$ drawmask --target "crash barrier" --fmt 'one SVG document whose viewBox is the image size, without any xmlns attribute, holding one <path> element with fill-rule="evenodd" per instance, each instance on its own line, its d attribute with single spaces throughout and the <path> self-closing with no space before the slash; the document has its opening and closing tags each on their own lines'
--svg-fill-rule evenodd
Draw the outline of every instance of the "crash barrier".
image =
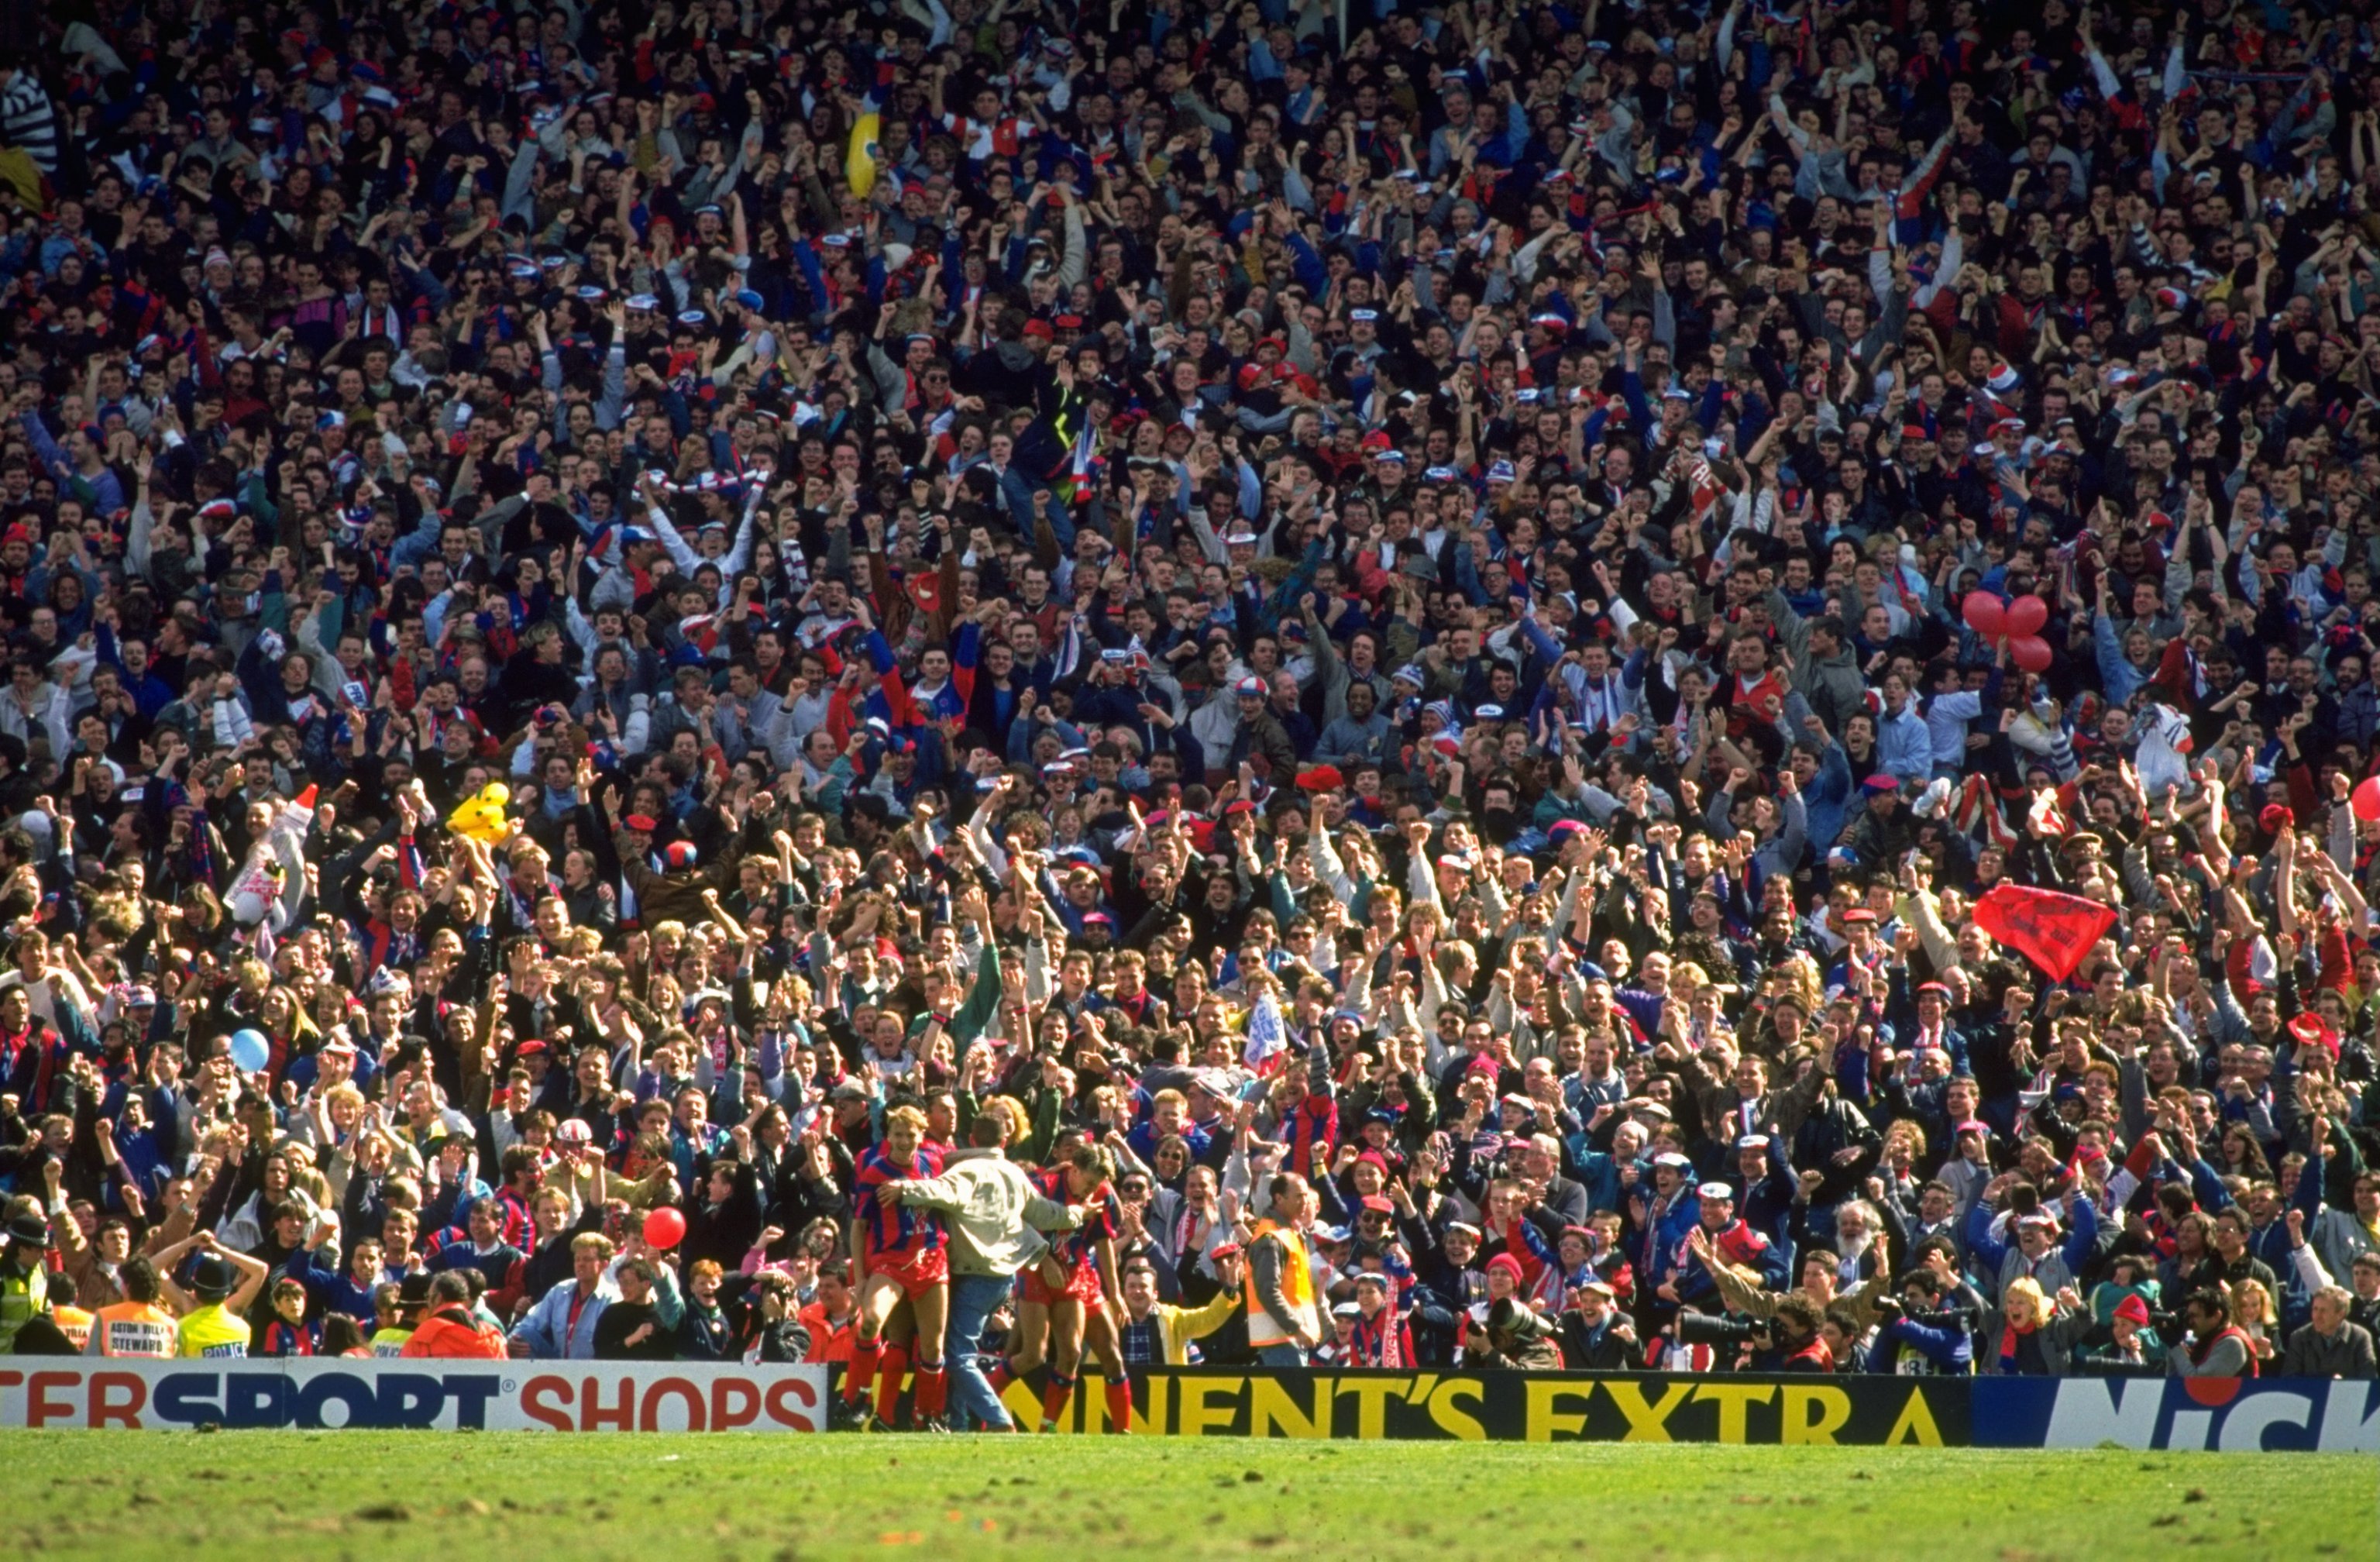
<svg viewBox="0 0 2380 1562">
<path fill-rule="evenodd" d="M 2313 1380 L 2045 1379 L 1793 1374 L 1619 1374 L 1554 1373 L 1173 1368 L 1135 1374 L 1135 1430 L 1186 1436 L 1688 1443 L 1759 1446 L 2091 1447 L 2109 1444 L 2141 1449 L 2380 1452 L 2380 1384 Z M 1107 1431 L 1098 1380 L 1087 1378 L 1070 1404 L 1064 1432 Z M 1004 1399 L 1022 1424 L 1034 1425 L 1040 1412 L 1037 1388 L 1014 1383 Z"/>
<path fill-rule="evenodd" d="M 1206 1368 L 1156 1368 L 1135 1375 L 1133 1431 L 1178 1436 L 2022 1448 L 2115 1446 L 2136 1448 L 2380 1453 L 2380 1384 L 2318 1380 L 2058 1379 Z M 373 1361 L 313 1360 L 154 1361 L 17 1358 L 0 1371 L 0 1426 L 54 1429 L 396 1428 L 590 1432 L 809 1432 L 824 1426 L 830 1369 L 685 1363 Z M 1059 1431 L 1076 1434 L 1110 1433 L 1099 1379 L 1084 1378 Z M 1017 1382 L 1006 1399 L 1022 1424 L 1037 1425 L 1041 1407 L 1034 1384 Z"/>
<path fill-rule="evenodd" d="M 1977 1446 L 2078 1448 L 2107 1445 L 2142 1449 L 2259 1451 L 2380 1452 L 2380 1385 L 2369 1381 L 2275 1378 L 1993 1378 L 1977 1380 L 1974 1424 Z"/>
</svg>

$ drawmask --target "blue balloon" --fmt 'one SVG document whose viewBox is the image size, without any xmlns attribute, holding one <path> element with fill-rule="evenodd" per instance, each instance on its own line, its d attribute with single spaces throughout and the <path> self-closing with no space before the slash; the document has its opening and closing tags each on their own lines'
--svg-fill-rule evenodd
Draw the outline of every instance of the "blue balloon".
<svg viewBox="0 0 2380 1562">
<path fill-rule="evenodd" d="M 231 1056 L 237 1068 L 244 1073 L 255 1073 L 263 1070 L 270 1060 L 270 1044 L 263 1033 L 252 1029 L 243 1029 L 233 1033 L 230 1042 Z"/>
</svg>

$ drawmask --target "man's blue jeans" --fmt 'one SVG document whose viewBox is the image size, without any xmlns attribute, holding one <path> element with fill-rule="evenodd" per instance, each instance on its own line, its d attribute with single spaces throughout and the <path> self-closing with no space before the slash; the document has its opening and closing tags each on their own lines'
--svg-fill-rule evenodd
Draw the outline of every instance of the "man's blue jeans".
<svg viewBox="0 0 2380 1562">
<path fill-rule="evenodd" d="M 1013 524 L 1028 543 L 1035 531 L 1034 498 L 1037 493 L 1050 493 L 1046 514 L 1062 552 L 1071 555 L 1077 528 L 1071 506 L 1056 494 L 1048 480 L 1035 481 L 1012 465 L 1002 475 L 999 488 Z"/>
<path fill-rule="evenodd" d="M 1301 1368 L 1307 1364 L 1306 1352 L 1293 1342 L 1285 1342 L 1258 1348 L 1257 1353 L 1260 1364 L 1276 1368 Z"/>
<path fill-rule="evenodd" d="M 1013 1281 L 1006 1276 L 954 1274 L 952 1278 L 944 1355 L 952 1381 L 953 1398 L 975 1422 L 990 1429 L 1005 1430 L 1013 1428 L 1013 1421 L 1000 1403 L 978 1361 L 980 1341 L 989 1317 L 1009 1295 Z"/>
</svg>

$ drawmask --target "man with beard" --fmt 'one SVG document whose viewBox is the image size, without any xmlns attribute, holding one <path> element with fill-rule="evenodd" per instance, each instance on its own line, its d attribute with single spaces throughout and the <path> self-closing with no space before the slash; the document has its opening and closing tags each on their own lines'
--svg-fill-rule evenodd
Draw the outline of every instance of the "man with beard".
<svg viewBox="0 0 2380 1562">
<path fill-rule="evenodd" d="M 1359 763 L 1385 764 L 1395 735 L 1390 722 L 1378 711 L 1377 692 L 1370 682 L 1349 683 L 1344 694 L 1345 714 L 1330 721 L 1318 738 L 1314 752 L 1318 763 L 1332 765 L 1351 773 Z"/>
<path fill-rule="evenodd" d="M 1518 785 L 1509 774 L 1500 772 L 1488 777 L 1483 787 L 1479 831 L 1487 841 L 1500 848 L 1509 848 L 1521 833 L 1523 826 Z"/>
</svg>

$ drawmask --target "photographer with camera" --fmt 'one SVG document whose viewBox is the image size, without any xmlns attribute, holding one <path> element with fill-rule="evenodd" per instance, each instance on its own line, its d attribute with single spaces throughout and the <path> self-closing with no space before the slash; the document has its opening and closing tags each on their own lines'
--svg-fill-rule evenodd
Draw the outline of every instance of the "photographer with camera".
<svg viewBox="0 0 2380 1562">
<path fill-rule="evenodd" d="M 1732 1226 L 1716 1235 L 1699 1224 L 1688 1236 L 1687 1246 L 1694 1263 L 1713 1277 L 1725 1314 L 1682 1308 L 1670 1331 L 1675 1343 L 1665 1363 L 1672 1370 L 1776 1371 L 1816 1345 L 1812 1360 L 1823 1359 L 1823 1364 L 1793 1367 L 1789 1370 L 1833 1371 L 1838 1357 L 1819 1331 L 1830 1315 L 1839 1320 L 1840 1336 L 1848 1343 L 1864 1333 L 1875 1317 L 1872 1301 L 1888 1287 L 1889 1272 L 1881 1268 L 1882 1251 L 1876 1251 L 1870 1261 L 1879 1265 L 1857 1290 L 1843 1297 L 1836 1293 L 1838 1261 L 1830 1251 L 1803 1255 L 1803 1286 L 1791 1291 L 1774 1288 L 1782 1266 L 1773 1261 L 1764 1272 L 1730 1260 L 1740 1249 Z M 1807 1339 L 1779 1321 L 1790 1305 L 1807 1326 Z"/>
<path fill-rule="evenodd" d="M 1940 1247 L 1928 1247 L 1921 1264 L 1901 1276 L 1900 1297 L 1879 1296 L 1873 1304 L 1879 1325 L 1864 1360 L 1865 1372 L 1901 1375 L 1969 1375 L 1974 1369 L 1973 1328 L 1984 1311 L 1980 1298 L 1956 1271 Z"/>
<path fill-rule="evenodd" d="M 2184 1337 L 2168 1351 L 2168 1364 L 2171 1375 L 2185 1377 L 2233 1378 L 2256 1376 L 2258 1362 L 2247 1334 L 2233 1324 L 2230 1300 L 2224 1292 L 2210 1287 L 2192 1292 L 2183 1302 L 2182 1320 L 2188 1330 Z"/>
<path fill-rule="evenodd" d="M 1789 1293 L 1779 1300 L 1771 1320 L 1768 1339 L 1765 1344 L 1755 1339 L 1750 1369 L 1760 1373 L 1833 1373 L 1837 1365 L 1833 1349 L 1821 1332 L 1827 1314 L 1811 1298 L 1800 1293 Z"/>
<path fill-rule="evenodd" d="M 1768 1314 L 1758 1318 L 1682 1310 L 1671 1325 L 1674 1345 L 1663 1363 L 1665 1370 L 1744 1372 L 1757 1370 L 1757 1356 L 1774 1345 L 1773 1305 Z M 1773 1304 L 1780 1307 L 1788 1298 L 1779 1294 Z"/>
<path fill-rule="evenodd" d="M 1882 1245 L 1873 1245 L 1861 1261 L 1859 1272 L 1865 1277 L 1850 1292 L 1840 1290 L 1842 1265 L 1839 1255 L 1829 1249 L 1815 1248 L 1796 1254 L 1801 1284 L 1791 1292 L 1771 1287 L 1760 1273 L 1730 1261 L 1699 1227 L 1695 1233 L 1712 1251 L 1705 1260 L 1718 1284 L 1719 1298 L 1727 1312 L 1756 1319 L 1768 1319 L 1784 1294 L 1804 1294 L 1822 1311 L 1840 1302 L 1850 1308 L 1854 1320 L 1863 1330 L 1873 1322 L 1872 1300 L 1890 1289 L 1891 1275 Z"/>
<path fill-rule="evenodd" d="M 1518 1296 L 1506 1296 L 1489 1304 L 1483 1326 L 1467 1336 L 1463 1365 L 1474 1369 L 1502 1369 L 1530 1371 L 1561 1371 L 1564 1363 L 1550 1336 L 1549 1325 Z"/>
</svg>

